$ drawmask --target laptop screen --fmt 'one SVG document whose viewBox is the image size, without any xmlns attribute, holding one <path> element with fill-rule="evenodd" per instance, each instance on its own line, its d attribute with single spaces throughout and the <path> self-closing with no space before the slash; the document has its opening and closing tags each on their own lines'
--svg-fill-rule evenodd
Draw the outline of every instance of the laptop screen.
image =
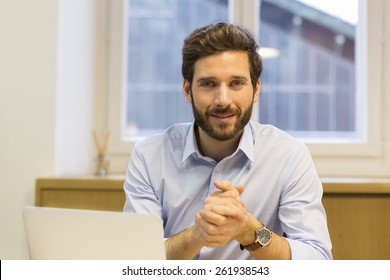
<svg viewBox="0 0 390 280">
<path fill-rule="evenodd" d="M 119 259 L 126 260 L 165 260 L 165 252 L 162 221 L 159 217 L 148 215 L 138 215 L 119 212 L 54 208 L 25 206 L 23 210 L 25 229 L 31 259 L 63 259 L 76 260 L 85 259 L 94 260 L 98 259 L 111 260 Z"/>
</svg>

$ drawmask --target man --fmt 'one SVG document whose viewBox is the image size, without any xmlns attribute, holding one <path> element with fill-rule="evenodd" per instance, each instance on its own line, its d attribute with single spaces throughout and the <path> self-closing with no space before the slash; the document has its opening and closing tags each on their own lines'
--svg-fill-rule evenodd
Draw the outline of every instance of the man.
<svg viewBox="0 0 390 280">
<path fill-rule="evenodd" d="M 124 212 L 160 215 L 164 224 L 166 254 L 168 259 L 331 259 L 331 243 L 327 227 L 326 216 L 322 203 L 322 187 L 309 153 L 305 146 L 271 125 L 263 125 L 250 120 L 253 105 L 259 98 L 262 64 L 257 44 L 249 32 L 238 26 L 222 22 L 196 29 L 184 41 L 182 70 L 185 98 L 192 106 L 195 119 L 193 123 L 172 125 L 162 134 L 150 137 L 136 144 L 130 159 L 124 186 L 126 197 Z"/>
</svg>

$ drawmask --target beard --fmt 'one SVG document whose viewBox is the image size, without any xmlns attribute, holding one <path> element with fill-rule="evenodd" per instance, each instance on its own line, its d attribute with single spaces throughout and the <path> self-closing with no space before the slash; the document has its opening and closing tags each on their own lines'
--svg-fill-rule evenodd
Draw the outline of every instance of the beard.
<svg viewBox="0 0 390 280">
<path fill-rule="evenodd" d="M 221 141 L 225 141 L 230 140 L 234 138 L 240 134 L 250 119 L 252 114 L 253 102 L 243 113 L 239 108 L 233 109 L 229 106 L 230 107 L 222 108 L 218 107 L 208 110 L 203 114 L 197 109 L 194 103 L 193 96 L 192 98 L 192 108 L 196 125 L 198 125 L 207 135 L 216 140 Z M 231 124 L 224 123 L 220 124 L 216 127 L 212 125 L 208 118 L 212 115 L 234 115 L 237 119 L 233 125 L 233 129 Z"/>
</svg>

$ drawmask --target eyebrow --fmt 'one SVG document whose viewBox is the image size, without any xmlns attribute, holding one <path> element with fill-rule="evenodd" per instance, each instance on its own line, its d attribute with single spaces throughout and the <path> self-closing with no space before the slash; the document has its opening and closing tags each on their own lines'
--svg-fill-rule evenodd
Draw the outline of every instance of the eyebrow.
<svg viewBox="0 0 390 280">
<path fill-rule="evenodd" d="M 207 77 L 202 77 L 196 80 L 197 83 L 198 81 L 198 83 L 203 81 L 216 80 L 217 80 L 217 78 L 212 76 L 205 76 Z M 238 75 L 234 75 L 230 78 L 235 79 L 236 79 L 248 81 L 249 79 L 247 77 Z"/>
<path fill-rule="evenodd" d="M 246 76 L 242 76 L 234 75 L 233 77 L 234 79 L 238 79 L 248 81 L 249 80 Z"/>
</svg>

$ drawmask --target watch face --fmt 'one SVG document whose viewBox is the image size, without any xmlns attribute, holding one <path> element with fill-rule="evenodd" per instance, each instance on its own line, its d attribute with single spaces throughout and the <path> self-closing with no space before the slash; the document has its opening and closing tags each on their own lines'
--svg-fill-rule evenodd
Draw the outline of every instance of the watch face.
<svg viewBox="0 0 390 280">
<path fill-rule="evenodd" d="M 258 236 L 258 242 L 263 246 L 267 245 L 270 242 L 272 233 L 271 232 L 271 231 L 264 227 L 265 228 L 260 229 L 257 234 Z"/>
</svg>

